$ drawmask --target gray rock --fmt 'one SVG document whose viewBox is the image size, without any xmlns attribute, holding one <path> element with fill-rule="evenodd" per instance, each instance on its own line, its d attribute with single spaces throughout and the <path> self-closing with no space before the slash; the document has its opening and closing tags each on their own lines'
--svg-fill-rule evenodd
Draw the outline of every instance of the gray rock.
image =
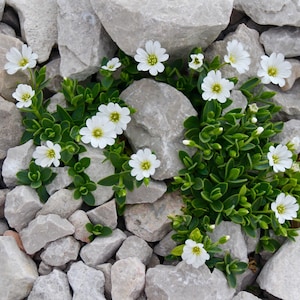
<svg viewBox="0 0 300 300">
<path fill-rule="evenodd" d="M 61 58 L 59 57 L 49 61 L 46 65 L 46 78 L 50 80 L 47 84 L 47 89 L 48 89 L 53 92 L 55 92 L 57 93 L 61 91 L 61 86 L 63 79 L 63 78 L 61 75 L 60 70 Z M 52 102 L 53 101 L 51 101 L 50 106 Z"/>
<path fill-rule="evenodd" d="M 267 1 L 253 0 L 251 1 L 240 1 L 240 4 L 243 11 L 255 22 L 262 25 L 274 25 L 281 26 L 288 25 L 300 27 L 300 3 L 296 1 L 292 0 L 279 0 Z"/>
<path fill-rule="evenodd" d="M 16 37 L 16 33 L 14 29 L 10 26 L 5 23 L 1 23 L 0 21 L 0 33 L 13 37 Z"/>
<path fill-rule="evenodd" d="M 281 88 L 283 92 L 284 91 L 290 90 L 293 86 L 295 82 L 300 76 L 300 61 L 296 59 L 287 59 L 287 61 L 291 63 L 292 68 L 291 69 L 291 75 L 287 78 L 285 80 L 285 85 Z"/>
<path fill-rule="evenodd" d="M 15 240 L 13 237 L 4 236 L 0 236 L 0 263 L 1 267 L 0 270 L 0 299 L 10 300 L 23 299 L 27 297 L 30 292 L 35 281 L 38 276 L 37 269 L 36 265 L 32 259 L 19 249 Z"/>
<path fill-rule="evenodd" d="M 0 38 L 1 42 L 0 49 L 0 95 L 6 100 L 13 102 L 16 100 L 12 96 L 12 94 L 15 90 L 19 82 L 25 84 L 29 82 L 29 73 L 25 72 L 19 71 L 12 76 L 8 74 L 4 68 L 4 66 L 7 62 L 6 55 L 12 47 L 16 47 L 20 51 L 22 47 L 23 43 L 17 38 L 7 35 L 0 33 Z M 9 124 L 5 122 L 1 123 L 4 125 Z M 17 122 L 16 126 L 20 126 Z M 0 119 L 3 119 L 2 115 Z M 14 123 L 8 123 L 11 125 Z M 1 106 L 2 108 L 2 103 Z"/>
<path fill-rule="evenodd" d="M 150 261 L 153 251 L 151 247 L 142 239 L 138 237 L 133 235 L 126 238 L 126 239 L 123 243 L 119 249 L 116 254 L 116 259 L 119 260 L 124 259 L 130 257 L 137 257 L 143 264 L 147 266 Z"/>
<path fill-rule="evenodd" d="M 82 210 L 76 210 L 68 219 L 71 224 L 73 225 L 75 229 L 74 236 L 77 240 L 87 243 L 90 242 L 88 238 L 91 234 L 91 233 L 87 231 L 85 225 L 90 222 L 89 218 L 87 216 L 86 212 Z"/>
<path fill-rule="evenodd" d="M 257 300 L 261 299 L 250 293 L 245 291 L 242 291 L 237 294 L 237 295 L 232 298 L 232 300 Z"/>
<path fill-rule="evenodd" d="M 173 266 L 159 265 L 153 268 L 148 269 L 146 273 L 146 282 L 145 291 L 148 300 L 187 299 L 223 300 L 231 300 L 235 292 L 235 290 L 229 287 L 226 279 L 223 273 L 217 269 L 216 269 L 211 273 L 209 269 L 205 264 L 198 268 L 188 265 L 184 262 L 180 262 L 177 266 Z"/>
<path fill-rule="evenodd" d="M 30 140 L 24 144 L 8 149 L 7 154 L 2 167 L 2 172 L 3 180 L 7 187 L 15 187 L 18 183 L 16 175 L 17 172 L 26 169 L 28 169 L 35 147 L 32 140 Z"/>
<path fill-rule="evenodd" d="M 195 47 L 199 47 L 206 48 L 211 42 L 215 40 L 221 31 L 227 27 L 233 7 L 233 0 L 215 0 L 213 3 L 209 1 L 176 0 L 169 3 L 157 0 L 149 2 L 143 2 L 136 0 L 127 1 L 117 0 L 110 1 L 100 0 L 90 0 L 95 11 L 109 35 L 124 52 L 132 56 L 136 53 L 136 48 L 144 47 L 146 40 L 158 40 L 171 56 L 175 58 L 187 56 L 190 50 Z M 175 37 L 176 43 L 173 42 Z"/>
<path fill-rule="evenodd" d="M 10 226 L 15 229 L 19 232 L 22 229 L 28 225 L 28 223 L 34 219 L 35 215 L 43 206 L 36 191 L 29 186 L 19 185 L 21 186 L 17 186 L 7 194 L 6 199 L 4 212 L 7 220 Z"/>
<path fill-rule="evenodd" d="M 183 122 L 189 116 L 197 114 L 190 102 L 183 94 L 176 89 L 164 83 L 160 83 L 150 79 L 143 79 L 133 83 L 125 90 L 121 93 L 120 98 L 124 100 L 127 104 L 133 107 L 137 110 L 132 116 L 131 122 L 129 123 L 125 133 L 130 143 L 135 150 L 143 148 L 150 148 L 161 162 L 160 166 L 152 177 L 158 180 L 163 180 L 175 176 L 183 166 L 178 156 L 178 150 L 190 151 L 190 149 L 182 144 L 184 137 L 184 131 Z"/>
<path fill-rule="evenodd" d="M 65 189 L 67 187 L 72 183 L 72 179 L 68 174 L 68 170 L 69 168 L 65 166 L 66 167 L 53 167 L 51 168 L 53 172 L 57 174 L 53 181 L 50 184 L 46 185 L 46 189 L 50 196 L 56 192 L 61 189 Z"/>
<path fill-rule="evenodd" d="M 109 228 L 114 229 L 117 227 L 118 219 L 116 208 L 116 204 L 115 199 L 112 200 L 107 202 L 87 212 L 87 215 L 93 224 L 102 224 L 100 225 L 111 227 Z"/>
<path fill-rule="evenodd" d="M 35 282 L 33 287 L 27 299 L 28 300 L 42 300 L 40 299 L 54 300 L 58 299 L 71 300 L 72 298 L 71 293 L 66 274 L 58 269 L 54 269 L 52 272 L 47 275 L 43 275 L 38 277 Z"/>
<path fill-rule="evenodd" d="M 154 249 L 154 253 L 158 255 L 163 257 L 169 255 L 171 251 L 177 244 L 171 237 L 172 235 L 176 233 L 176 232 L 172 230 L 157 244 L 155 245 Z"/>
<path fill-rule="evenodd" d="M 247 250 L 247 246 L 240 225 L 232 222 L 227 221 L 223 221 L 217 226 L 216 226 L 213 232 L 208 234 L 213 242 L 217 242 L 222 236 L 230 236 L 229 240 L 224 244 L 218 246 L 223 250 L 220 254 L 222 257 L 225 252 L 229 252 L 234 259 L 236 258 L 244 262 L 248 262 Z M 219 256 L 219 253 L 215 254 Z"/>
<path fill-rule="evenodd" d="M 105 300 L 104 294 L 104 290 L 105 278 L 103 272 L 99 270 L 95 270 L 95 269 L 86 265 L 81 261 L 79 261 L 72 264 L 67 274 L 68 279 L 73 291 L 73 296 L 72 300 L 80 300 L 84 299 L 89 300 Z"/>
<path fill-rule="evenodd" d="M 77 0 L 70 2 L 62 0 L 58 0 L 57 3 L 59 8 L 59 12 L 57 17 L 58 35 L 58 46 L 61 57 L 60 70 L 62 76 L 74 78 L 80 80 L 84 80 L 90 75 L 97 72 L 100 67 L 101 59 L 104 57 L 111 57 L 116 49 L 93 10 L 89 0 Z"/>
<path fill-rule="evenodd" d="M 126 203 L 128 204 L 147 203 L 152 203 L 159 199 L 167 190 L 167 186 L 163 181 L 159 181 L 151 180 L 149 184 L 147 186 L 143 184 L 138 188 L 136 188 L 132 191 L 127 191 L 126 199 Z"/>
<path fill-rule="evenodd" d="M 71 190 L 65 189 L 61 189 L 56 192 L 48 198 L 47 202 L 46 202 L 43 207 L 39 212 L 38 210 L 37 216 L 42 215 L 54 214 L 58 215 L 62 218 L 67 218 L 71 216 L 76 210 L 80 208 L 82 204 L 82 200 L 81 199 L 75 200 L 73 196 L 73 191 Z"/>
<path fill-rule="evenodd" d="M 112 265 L 111 272 L 112 292 L 112 299 L 117 299 L 128 300 L 137 299 L 139 295 L 140 295 L 144 288 L 145 282 L 145 265 L 136 257 L 129 257 L 120 260 L 116 262 Z M 126 272 L 123 271 L 126 270 Z"/>
<path fill-rule="evenodd" d="M 67 103 L 64 94 L 60 92 L 59 92 L 55 94 L 50 98 L 50 102 L 48 106 L 47 107 L 48 112 L 52 113 L 57 111 L 57 105 L 61 106 L 61 107 L 65 108 L 67 107 Z"/>
<path fill-rule="evenodd" d="M 102 150 L 98 148 L 94 148 L 88 145 L 84 145 L 87 151 L 80 154 L 79 159 L 86 157 L 90 157 L 90 163 L 89 167 L 85 169 L 86 174 L 90 177 L 90 179 L 96 183 L 101 179 L 110 175 L 114 174 L 114 168 L 112 164 L 109 160 L 105 161 L 106 157 L 104 155 Z M 112 198 L 114 192 L 110 186 L 105 186 L 97 185 L 97 189 L 93 193 L 95 200 L 95 206 L 101 205 L 107 201 Z"/>
<path fill-rule="evenodd" d="M 284 92 L 279 87 L 275 85 L 271 85 L 271 84 L 266 87 L 267 90 L 270 90 L 276 92 L 276 94 L 272 99 L 272 100 L 275 104 L 280 106 L 281 108 L 280 112 L 278 114 L 283 120 L 294 119 L 300 119 L 299 95 L 300 91 L 300 81 L 298 80 L 294 83 L 293 88 L 289 90 Z"/>
<path fill-rule="evenodd" d="M 300 56 L 300 28 L 288 26 L 283 27 L 275 27 L 265 31 L 260 35 L 260 41 L 263 45 L 266 53 L 270 56 L 273 52 L 278 53 L 282 53 L 286 57 L 295 57 Z"/>
<path fill-rule="evenodd" d="M 0 133 L 0 159 L 5 158 L 9 149 L 18 145 L 19 145 L 21 137 L 23 133 L 23 129 L 21 123 L 22 118 L 19 109 L 12 103 L 7 101 L 0 96 L 0 108 L 1 106 L 0 113 L 1 122 Z"/>
<path fill-rule="evenodd" d="M 280 248 L 267 262 L 264 266 L 257 279 L 257 283 L 258 283 L 261 289 L 265 290 L 274 296 L 284 300 L 295 300 L 299 298 L 299 294 L 300 278 L 294 275 L 299 273 L 300 267 L 299 253 L 300 249 L 300 237 L 299 235 L 295 237 L 295 241 L 288 241 L 283 244 Z"/>
<path fill-rule="evenodd" d="M 28 45 L 32 47 L 33 51 L 38 54 L 38 62 L 45 62 L 49 58 L 52 48 L 57 42 L 57 5 L 56 0 L 33 0 L 29 2 L 25 0 L 6 0 L 6 4 L 14 8 L 17 12 L 20 20 L 21 30 L 23 40 L 27 42 Z"/>
<path fill-rule="evenodd" d="M 110 236 L 102 237 L 97 237 L 90 243 L 82 247 L 80 252 L 80 256 L 86 265 L 94 267 L 100 264 L 104 263 L 114 255 L 122 243 L 126 239 L 126 235 L 119 229 L 115 229 Z"/>
<path fill-rule="evenodd" d="M 166 194 L 154 203 L 144 204 L 140 204 L 128 205 L 124 213 L 126 228 L 134 234 L 139 237 L 149 242 L 153 242 L 160 241 L 171 229 L 171 220 L 167 218 L 170 215 L 176 215 L 181 214 L 181 208 L 183 204 L 182 199 L 180 195 L 176 193 L 170 193 Z"/>
<path fill-rule="evenodd" d="M 67 236 L 56 240 L 47 244 L 44 251 L 40 254 L 41 259 L 45 262 L 44 263 L 50 266 L 55 266 L 57 267 L 62 266 L 67 263 L 71 261 L 73 261 L 77 259 L 80 248 L 80 244 L 76 239 L 71 236 Z"/>
<path fill-rule="evenodd" d="M 41 261 L 38 267 L 38 271 L 40 275 L 47 275 L 51 273 L 54 268 L 53 267 L 46 264 L 42 261 Z"/>
<path fill-rule="evenodd" d="M 107 298 L 107 299 L 111 299 L 111 288 L 112 290 L 111 281 L 111 270 L 112 264 L 110 263 L 106 263 L 98 265 L 94 268 L 103 272 L 105 279 L 105 283 L 104 285 L 105 295 L 109 296 Z"/>
<path fill-rule="evenodd" d="M 65 219 L 63 219 L 59 216 L 54 214 L 50 214 L 48 215 L 43 215 L 37 216 L 34 220 L 30 222 L 28 226 L 20 231 L 20 236 L 23 243 L 25 249 L 28 254 L 33 254 L 41 249 L 48 243 L 56 240 L 65 236 L 72 235 L 75 230 L 73 225 Z"/>
<path fill-rule="evenodd" d="M 3 15 L 5 4 L 5 0 L 0 0 L 0 20 L 1 20 Z"/>
</svg>

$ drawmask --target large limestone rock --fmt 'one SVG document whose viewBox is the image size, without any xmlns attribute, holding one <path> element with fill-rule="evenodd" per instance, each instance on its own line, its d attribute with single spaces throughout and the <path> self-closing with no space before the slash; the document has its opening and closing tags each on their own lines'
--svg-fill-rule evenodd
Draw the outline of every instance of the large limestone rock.
<svg viewBox="0 0 300 300">
<path fill-rule="evenodd" d="M 81 299 L 90 300 L 105 300 L 104 293 L 104 288 L 105 278 L 103 272 L 99 270 L 95 270 L 95 269 L 86 265 L 81 261 L 79 261 L 72 264 L 67 274 L 68 279 L 73 291 L 73 296 L 72 300 L 83 300 Z"/>
<path fill-rule="evenodd" d="M 72 235 L 75 231 L 74 227 L 70 222 L 65 219 L 63 219 L 59 216 L 54 214 L 50 214 L 48 215 L 41 215 L 36 218 L 30 222 L 28 226 L 20 231 L 20 236 L 23 243 L 25 249 L 28 254 L 33 254 L 41 249 L 48 243 L 56 240 L 65 236 Z"/>
<path fill-rule="evenodd" d="M 39 276 L 35 282 L 33 288 L 28 297 L 27 300 L 55 299 L 59 299 L 70 300 L 72 299 L 70 288 L 66 274 L 59 270 L 55 269 L 47 275 Z"/>
<path fill-rule="evenodd" d="M 0 299 L 11 300 L 23 299 L 27 297 L 30 292 L 35 281 L 38 276 L 36 264 L 34 263 L 32 259 L 19 249 L 15 240 L 13 237 L 5 236 L 0 236 L 0 266 L 1 264 L 0 273 Z"/>
<path fill-rule="evenodd" d="M 175 176 L 183 166 L 178 156 L 179 150 L 189 151 L 190 149 L 182 144 L 184 137 L 184 130 L 183 123 L 187 117 L 197 114 L 190 102 L 183 94 L 176 89 L 165 83 L 160 83 L 150 79 L 143 79 L 133 83 L 125 90 L 121 93 L 120 98 L 124 100 L 127 104 L 135 108 L 137 112 L 132 115 L 131 123 L 129 123 L 125 133 L 134 149 L 149 148 L 154 151 L 161 164 L 153 176 L 154 179 L 163 180 Z"/>
<path fill-rule="evenodd" d="M 6 4 L 12 7 L 17 11 L 20 21 L 22 37 L 27 44 L 32 47 L 33 51 L 38 54 L 38 62 L 45 62 L 49 58 L 52 48 L 57 42 L 57 5 L 56 0 L 33 0 L 29 1 L 25 0 L 6 0 Z"/>
<path fill-rule="evenodd" d="M 159 265 L 153 268 L 148 269 L 146 276 L 146 282 L 145 291 L 148 300 L 154 300 L 161 299 L 159 300 L 176 299 L 194 299 L 217 300 L 231 300 L 235 292 L 235 289 L 230 288 L 223 273 L 217 269 L 216 269 L 211 273 L 209 269 L 205 264 L 199 268 L 195 268 L 191 265 L 187 265 L 185 262 L 181 262 L 176 266 Z"/>
<path fill-rule="evenodd" d="M 267 1 L 255 0 L 249 1 L 239 0 L 239 8 L 241 9 L 255 22 L 262 25 L 275 25 L 280 26 L 287 25 L 296 26 L 300 26 L 300 5 L 299 1 L 289 0 L 279 0 Z"/>
<path fill-rule="evenodd" d="M 295 57 L 300 56 L 300 28 L 288 26 L 283 27 L 275 27 L 263 32 L 260 37 L 260 41 L 263 45 L 265 50 L 268 55 L 272 54 L 274 52 L 279 53 L 279 52 L 285 55 L 285 57 Z"/>
<path fill-rule="evenodd" d="M 110 1 L 102 0 L 91 0 L 92 5 L 101 22 L 110 36 L 125 53 L 132 56 L 136 53 L 136 48 L 144 47 L 146 40 L 158 40 L 167 51 L 173 58 L 186 56 L 193 47 L 198 46 L 205 48 L 214 40 L 215 40 L 221 31 L 226 28 L 229 22 L 233 6 L 233 0 L 217 0 L 213 1 L 199 0 L 197 1 L 189 0 L 159 1 L 161 0 L 145 1 L 133 0 L 129 1 L 125 0 L 114 0 Z"/>
<path fill-rule="evenodd" d="M 136 257 L 130 257 L 119 260 L 112 265 L 111 272 L 112 292 L 112 299 L 117 299 L 128 300 L 137 299 L 141 293 L 144 287 L 145 281 L 145 265 Z M 123 271 L 126 270 L 126 272 Z"/>
<path fill-rule="evenodd" d="M 296 236 L 295 241 L 288 241 L 284 244 L 281 247 L 267 262 L 263 268 L 257 279 L 257 281 L 261 289 L 265 290 L 271 294 L 283 300 L 294 300 L 299 299 L 299 292 L 300 280 L 299 276 L 294 276 L 300 273 L 300 262 L 299 258 L 300 244 L 300 236 Z"/>
<path fill-rule="evenodd" d="M 7 62 L 6 55 L 12 47 L 16 47 L 20 51 L 23 43 L 17 38 L 7 35 L 0 33 L 0 42 L 1 40 L 0 47 L 0 95 L 7 100 L 12 102 L 16 102 L 14 98 L 12 98 L 12 94 L 15 90 L 18 84 L 18 83 L 22 83 L 26 84 L 29 80 L 29 73 L 20 71 L 12 75 L 9 75 L 4 68 L 4 66 Z M 2 126 L 7 123 L 2 122 Z M 0 107 L 2 108 L 3 104 L 1 104 Z M 12 123 L 8 123 L 11 125 Z"/>
<path fill-rule="evenodd" d="M 22 118 L 19 110 L 13 103 L 6 101 L 0 96 L 0 118 L 1 122 L 0 131 L 0 159 L 5 158 L 9 149 L 18 145 L 20 142 L 21 137 L 23 133 L 23 130 L 21 122 Z"/>
<path fill-rule="evenodd" d="M 183 204 L 182 199 L 180 195 L 176 193 L 170 193 L 166 194 L 154 203 L 128 205 L 124 213 L 126 228 L 137 236 L 149 242 L 153 242 L 160 241 L 171 229 L 171 220 L 167 218 L 170 215 L 177 215 L 181 213 L 181 208 Z"/>
<path fill-rule="evenodd" d="M 20 185 L 16 187 L 7 194 L 5 204 L 5 211 L 4 209 L 5 216 L 11 228 L 15 228 L 18 232 L 22 229 L 28 225 L 28 223 L 34 219 L 36 212 L 40 210 L 43 206 L 36 191 L 29 186 Z"/>
<path fill-rule="evenodd" d="M 115 46 L 101 24 L 98 17 L 95 14 L 92 8 L 89 0 L 77 0 L 73 1 L 57 0 L 59 14 L 57 18 L 58 34 L 58 45 L 61 58 L 60 67 L 61 75 L 65 77 L 71 77 L 80 80 L 84 80 L 90 75 L 97 72 L 100 67 L 101 60 L 104 56 L 108 57 L 112 56 L 115 50 Z"/>
</svg>

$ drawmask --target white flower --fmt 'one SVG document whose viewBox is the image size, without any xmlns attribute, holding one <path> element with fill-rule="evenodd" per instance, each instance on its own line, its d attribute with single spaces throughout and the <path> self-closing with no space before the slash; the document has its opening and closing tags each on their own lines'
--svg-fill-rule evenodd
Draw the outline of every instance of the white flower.
<svg viewBox="0 0 300 300">
<path fill-rule="evenodd" d="M 52 164 L 56 167 L 58 167 L 60 163 L 59 159 L 62 157 L 60 155 L 61 147 L 59 144 L 55 144 L 54 145 L 52 141 L 46 141 L 45 145 L 40 146 L 36 147 L 36 148 L 32 155 L 35 160 L 36 165 L 38 165 L 42 167 L 50 167 Z"/>
<path fill-rule="evenodd" d="M 7 52 L 6 57 L 8 61 L 5 65 L 4 67 L 8 74 L 14 74 L 19 70 L 24 70 L 28 68 L 33 68 L 36 66 L 38 55 L 35 53 L 33 53 L 31 47 L 30 47 L 23 43 L 22 48 L 22 54 L 17 48 L 13 47 L 12 47 L 8 53 Z"/>
<path fill-rule="evenodd" d="M 115 125 L 111 122 L 110 122 L 108 118 L 104 116 L 100 117 L 98 116 L 94 116 L 86 120 L 86 127 L 80 128 L 79 134 L 82 135 L 81 140 L 85 143 L 91 143 L 92 147 L 96 148 L 98 147 L 101 149 L 105 148 L 108 145 L 114 145 L 116 135 L 115 130 Z"/>
<path fill-rule="evenodd" d="M 189 68 L 196 70 L 200 68 L 203 64 L 203 60 L 204 58 L 203 54 L 199 53 L 200 54 L 192 54 L 191 53 L 190 58 L 193 60 L 189 62 Z"/>
<path fill-rule="evenodd" d="M 221 77 L 221 73 L 218 69 L 217 71 L 211 70 L 204 79 L 201 88 L 203 91 L 202 98 L 209 101 L 213 99 L 215 99 L 222 103 L 225 103 L 228 97 L 230 97 L 230 90 L 234 88 L 234 83 L 228 80 Z"/>
<path fill-rule="evenodd" d="M 187 239 L 185 242 L 185 246 L 183 248 L 183 252 L 181 256 L 184 261 L 188 264 L 192 265 L 193 267 L 197 268 L 203 265 L 210 257 L 209 255 L 204 248 L 202 243 L 197 243 L 191 239 Z"/>
<path fill-rule="evenodd" d="M 129 162 L 129 164 L 132 168 L 131 172 L 131 176 L 136 177 L 136 180 L 140 181 L 144 178 L 148 178 L 155 173 L 155 169 L 159 167 L 160 166 L 160 162 L 161 161 L 157 160 L 156 155 L 152 154 L 151 150 L 147 148 L 143 150 L 141 149 L 137 151 L 137 153 L 131 155 L 131 159 Z"/>
<path fill-rule="evenodd" d="M 130 114 L 130 110 L 126 107 L 121 107 L 119 104 L 110 102 L 106 105 L 103 104 L 98 107 L 99 113 L 96 114 L 99 116 L 106 116 L 115 126 L 115 130 L 116 134 L 122 134 L 123 130 L 127 129 L 127 124 L 129 123 L 131 119 Z"/>
<path fill-rule="evenodd" d="M 277 53 L 272 53 L 270 57 L 264 55 L 261 57 L 260 68 L 257 73 L 258 77 L 262 77 L 261 81 L 265 84 L 269 84 L 271 81 L 273 84 L 277 84 L 281 87 L 285 86 L 285 82 L 284 78 L 288 78 L 291 74 L 291 70 L 292 66 L 289 62 L 284 60 L 284 55 L 280 53 L 276 54 Z"/>
<path fill-rule="evenodd" d="M 267 153 L 267 157 L 269 161 L 269 165 L 272 166 L 275 173 L 280 172 L 284 172 L 286 168 L 287 169 L 291 168 L 293 162 L 292 157 L 292 152 L 288 150 L 287 146 L 279 144 L 276 147 L 272 146 L 269 147 L 269 152 Z"/>
<path fill-rule="evenodd" d="M 296 137 L 293 137 L 292 140 L 289 141 L 286 145 L 290 151 L 295 152 L 297 155 L 300 151 L 300 139 L 297 135 Z"/>
<path fill-rule="evenodd" d="M 18 85 L 15 91 L 12 95 L 12 97 L 16 99 L 18 101 L 15 105 L 19 108 L 27 107 L 31 106 L 32 102 L 32 98 L 35 94 L 35 92 L 30 85 L 24 84 L 18 84 Z"/>
<path fill-rule="evenodd" d="M 111 71 L 115 71 L 121 66 L 121 62 L 120 64 L 119 58 L 115 57 L 116 58 L 113 58 L 107 62 L 108 63 L 100 68 Z"/>
<path fill-rule="evenodd" d="M 297 212 L 299 208 L 299 205 L 294 197 L 290 195 L 285 195 L 284 193 L 280 193 L 277 197 L 275 201 L 271 204 L 271 208 L 275 213 L 276 218 L 277 218 L 279 223 L 282 224 L 287 220 L 291 220 L 296 217 L 297 217 Z"/>
<path fill-rule="evenodd" d="M 159 73 L 163 72 L 165 68 L 162 62 L 167 61 L 169 57 L 169 55 L 165 53 L 166 49 L 162 48 L 160 43 L 157 41 L 152 41 L 150 40 L 146 42 L 145 46 L 146 52 L 144 49 L 140 48 L 137 49 L 137 53 L 134 57 L 134 59 L 139 63 L 136 68 L 140 71 L 149 71 L 149 72 L 152 76 L 156 76 Z"/>
<path fill-rule="evenodd" d="M 248 106 L 251 113 L 257 113 L 259 108 L 258 107 L 256 103 L 251 103 L 253 104 L 249 104 Z"/>
<path fill-rule="evenodd" d="M 260 135 L 264 130 L 264 128 L 260 126 L 256 128 L 258 129 L 255 130 L 255 135 Z"/>
<path fill-rule="evenodd" d="M 224 60 L 227 64 L 228 63 L 240 73 L 240 74 L 244 73 L 249 70 L 249 66 L 251 61 L 250 56 L 248 52 L 244 50 L 242 43 L 241 43 L 234 39 L 234 40 L 228 42 L 227 45 L 227 55 L 224 56 Z"/>
</svg>

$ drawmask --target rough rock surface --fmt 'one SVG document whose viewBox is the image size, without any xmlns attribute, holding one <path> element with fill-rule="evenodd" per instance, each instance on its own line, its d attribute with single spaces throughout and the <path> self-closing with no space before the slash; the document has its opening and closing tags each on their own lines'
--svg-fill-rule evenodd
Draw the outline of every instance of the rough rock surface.
<svg viewBox="0 0 300 300">
<path fill-rule="evenodd" d="M 180 92 L 174 88 L 164 83 L 160 83 L 150 79 L 143 79 L 133 83 L 125 90 L 121 93 L 120 97 L 129 105 L 133 107 L 137 110 L 127 128 L 126 135 L 135 150 L 142 148 L 149 148 L 154 151 L 159 160 L 162 156 L 166 159 L 161 160 L 161 165 L 154 174 L 153 178 L 157 180 L 161 180 L 169 178 L 176 175 L 178 171 L 182 168 L 182 164 L 178 156 L 178 150 L 182 150 L 189 151 L 188 147 L 184 146 L 182 142 L 184 135 L 183 121 L 189 116 L 196 115 L 196 112 L 187 98 Z M 154 124 L 160 124 L 159 128 Z"/>
</svg>

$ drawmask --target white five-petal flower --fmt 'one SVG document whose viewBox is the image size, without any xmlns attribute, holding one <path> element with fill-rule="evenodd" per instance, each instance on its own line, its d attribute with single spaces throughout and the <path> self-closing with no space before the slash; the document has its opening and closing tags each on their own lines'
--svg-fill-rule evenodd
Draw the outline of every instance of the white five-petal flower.
<svg viewBox="0 0 300 300">
<path fill-rule="evenodd" d="M 260 67 L 257 73 L 258 76 L 261 77 L 261 80 L 263 84 L 268 84 L 272 82 L 273 84 L 277 84 L 281 87 L 285 86 L 285 81 L 284 79 L 289 77 L 291 74 L 291 69 L 292 67 L 290 63 L 284 59 L 284 55 L 280 53 L 276 54 L 277 53 L 272 53 L 270 57 L 263 55 L 261 58 Z"/>
<path fill-rule="evenodd" d="M 116 134 L 122 134 L 123 130 L 127 129 L 127 124 L 129 123 L 131 119 L 130 114 L 130 110 L 126 107 L 122 107 L 117 103 L 113 103 L 111 102 L 106 105 L 103 104 L 98 107 L 99 113 L 98 111 L 97 116 L 101 116 L 99 117 L 106 116 L 115 126 L 115 130 Z"/>
<path fill-rule="evenodd" d="M 7 52 L 6 57 L 8 61 L 5 65 L 4 67 L 8 74 L 14 74 L 19 70 L 24 70 L 28 68 L 33 68 L 36 66 L 38 55 L 35 53 L 33 53 L 31 47 L 30 47 L 23 43 L 21 53 L 17 48 L 13 47 L 12 47 L 8 53 Z"/>
<path fill-rule="evenodd" d="M 221 73 L 218 69 L 217 71 L 211 70 L 204 79 L 202 84 L 201 85 L 201 89 L 203 90 L 202 97 L 204 100 L 208 100 L 209 101 L 215 99 L 219 101 L 221 103 L 225 103 L 228 97 L 229 99 L 230 95 L 230 90 L 234 88 L 234 83 L 224 78 L 223 79 Z"/>
<path fill-rule="evenodd" d="M 132 167 L 131 173 L 131 177 L 132 176 L 137 178 L 135 179 L 139 181 L 145 178 L 148 178 L 155 173 L 155 169 L 159 167 L 161 162 L 157 159 L 156 155 L 152 154 L 151 150 L 147 148 L 143 150 L 141 149 L 137 151 L 137 153 L 131 155 L 131 159 L 128 164 Z"/>
<path fill-rule="evenodd" d="M 200 68 L 203 64 L 204 55 L 200 53 L 196 54 L 191 54 L 190 56 L 191 60 L 188 65 L 189 65 L 189 68 L 196 70 Z"/>
<path fill-rule="evenodd" d="M 18 101 L 15 105 L 19 108 L 27 107 L 31 106 L 32 102 L 32 98 L 35 94 L 35 92 L 30 85 L 24 84 L 18 84 L 18 85 L 15 91 L 12 95 L 12 97 L 16 99 Z"/>
<path fill-rule="evenodd" d="M 299 204 L 297 203 L 296 198 L 290 195 L 285 195 L 284 193 L 280 193 L 277 197 L 275 201 L 271 204 L 271 208 L 275 213 L 276 218 L 277 218 L 279 223 L 282 224 L 287 220 L 292 220 L 292 219 L 297 217 L 297 212 L 299 208 Z"/>
<path fill-rule="evenodd" d="M 86 120 L 86 127 L 80 128 L 79 134 L 82 135 L 81 139 L 83 143 L 91 143 L 92 147 L 96 148 L 98 147 L 101 149 L 105 148 L 108 145 L 113 145 L 116 137 L 115 126 L 107 117 L 103 116 L 94 116 Z"/>
<path fill-rule="evenodd" d="M 287 169 L 291 168 L 293 162 L 292 157 L 292 152 L 284 145 L 280 144 L 276 146 L 276 149 L 273 145 L 269 147 L 269 152 L 267 153 L 267 157 L 269 161 L 269 165 L 274 168 L 273 169 L 275 173 L 282 172 L 283 172 Z"/>
<path fill-rule="evenodd" d="M 224 60 L 227 64 L 228 63 L 240 73 L 240 74 L 244 73 L 249 70 L 249 66 L 251 62 L 249 53 L 248 52 L 244 50 L 243 44 L 234 39 L 234 40 L 228 42 L 226 47 L 227 51 L 227 55 L 224 56 Z"/>
<path fill-rule="evenodd" d="M 192 265 L 193 267 L 197 268 L 203 265 L 210 257 L 206 250 L 204 248 L 202 243 L 197 243 L 191 239 L 187 239 L 185 242 L 185 246 L 183 248 L 183 252 L 181 256 L 184 261 L 188 264 Z"/>
<path fill-rule="evenodd" d="M 46 141 L 45 145 L 40 146 L 36 147 L 35 151 L 34 151 L 32 156 L 35 160 L 35 164 L 40 166 L 43 167 L 49 167 L 53 164 L 56 168 L 60 165 L 60 161 L 61 155 L 60 156 L 61 147 L 59 144 L 55 144 L 54 145 L 52 141 Z"/>
<path fill-rule="evenodd" d="M 113 58 L 107 62 L 108 63 L 100 68 L 111 71 L 115 71 L 121 66 L 121 62 L 120 62 L 119 58 L 115 57 L 116 58 Z"/>
<path fill-rule="evenodd" d="M 159 73 L 163 72 L 165 68 L 162 62 L 167 61 L 169 57 L 169 55 L 165 53 L 166 49 L 162 48 L 160 43 L 157 41 L 148 40 L 145 45 L 146 52 L 144 49 L 140 48 L 137 49 L 137 53 L 134 57 L 134 59 L 139 63 L 136 68 L 140 71 L 149 71 L 149 72 L 152 76 L 156 76 Z"/>
</svg>

